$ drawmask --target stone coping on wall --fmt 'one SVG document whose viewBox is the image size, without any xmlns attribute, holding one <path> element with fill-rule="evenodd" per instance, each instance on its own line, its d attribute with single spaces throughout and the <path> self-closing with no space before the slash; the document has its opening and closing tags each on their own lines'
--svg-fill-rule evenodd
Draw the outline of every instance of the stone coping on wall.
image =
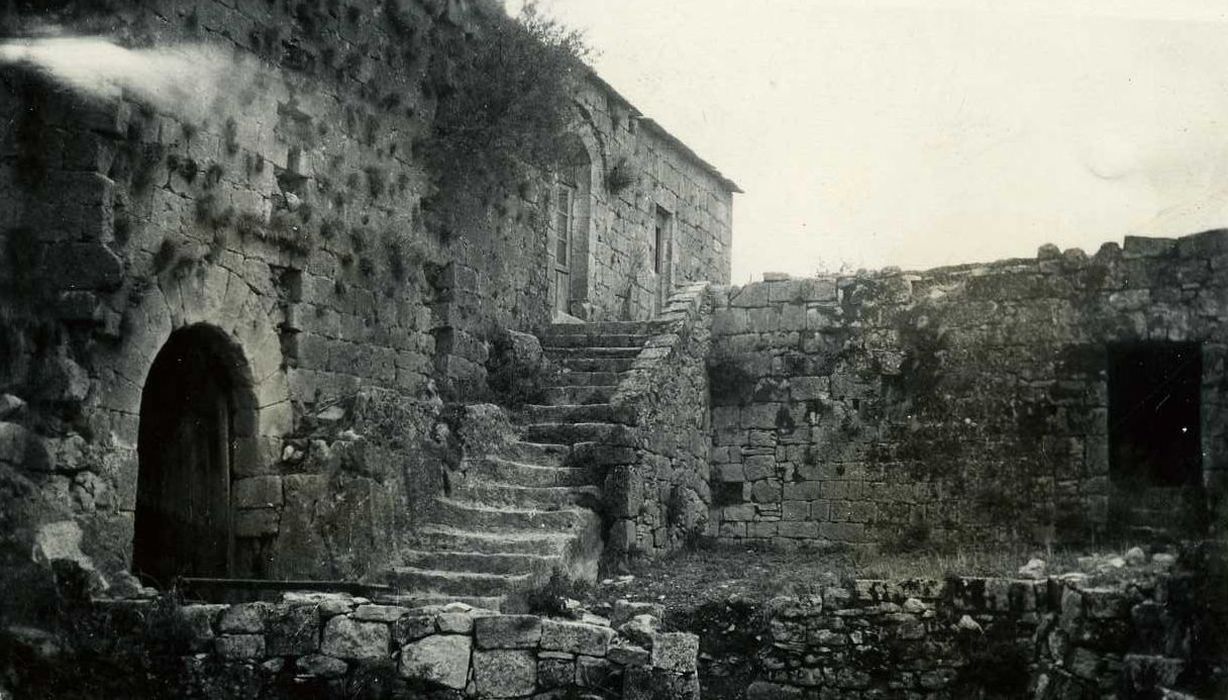
<svg viewBox="0 0 1228 700">
<path fill-rule="evenodd" d="M 269 687 L 321 683 L 341 694 L 368 673 L 381 672 L 410 693 L 442 693 L 441 697 L 517 698 L 562 697 L 568 693 L 599 692 L 605 697 L 665 698 L 696 697 L 698 638 L 689 633 L 660 633 L 652 621 L 638 620 L 615 629 L 607 619 L 586 613 L 578 620 L 523 614 L 503 614 L 459 603 L 410 608 L 343 593 L 289 592 L 278 602 L 252 602 L 233 604 L 183 604 L 173 609 L 174 618 L 194 658 L 263 675 Z M 149 620 L 160 600 L 97 601 L 98 611 L 125 609 Z"/>
</svg>

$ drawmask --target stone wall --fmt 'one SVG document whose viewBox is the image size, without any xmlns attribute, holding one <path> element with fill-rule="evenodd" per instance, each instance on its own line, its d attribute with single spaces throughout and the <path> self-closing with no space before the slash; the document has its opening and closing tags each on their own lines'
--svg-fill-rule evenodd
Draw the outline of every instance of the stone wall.
<svg viewBox="0 0 1228 700">
<path fill-rule="evenodd" d="M 710 497 L 708 486 L 708 389 L 704 363 L 710 344 L 711 303 L 707 284 L 701 283 L 682 289 L 672 297 L 660 319 L 661 331 L 648 341 L 610 401 L 620 413 L 630 417 L 632 427 L 626 442 L 636 448 L 632 462 L 611 467 L 605 479 L 604 494 L 608 520 L 612 520 L 607 541 L 608 557 L 659 553 L 677 548 L 706 530 Z"/>
<path fill-rule="evenodd" d="M 1206 579 L 1185 574 L 1146 577 L 1130 583 L 1090 583 L 1084 574 L 1048 579 L 951 578 L 944 582 L 929 580 L 886 581 L 861 579 L 807 596 L 774 599 L 759 612 L 768 617 L 766 633 L 736 654 L 716 636 L 702 636 L 706 671 L 702 671 L 705 693 L 732 689 L 727 670 L 749 662 L 752 668 L 746 698 L 1000 697 L 1019 698 L 1159 697 L 1160 689 L 1193 693 L 1185 697 L 1216 697 L 1228 687 L 1228 669 L 1222 664 L 1223 639 L 1208 611 L 1215 608 L 1222 615 L 1222 594 Z"/>
<path fill-rule="evenodd" d="M 111 697 L 364 697 L 499 698 L 592 693 L 602 697 L 655 698 L 697 698 L 697 638 L 687 633 L 659 633 L 645 628 L 632 639 L 612 629 L 608 620 L 590 615 L 583 621 L 494 613 L 460 604 L 412 609 L 337 593 L 286 593 L 280 602 L 176 605 L 167 599 L 100 602 L 77 612 L 78 628 L 56 639 L 57 649 L 38 648 L 38 640 L 10 631 L 0 652 L 10 662 L 25 652 L 34 655 L 2 682 L 21 696 L 64 691 L 89 680 L 100 651 L 112 674 L 94 683 L 93 694 Z M 54 678 L 40 677 L 44 664 L 60 662 Z"/>
<path fill-rule="evenodd" d="M 1214 511 L 1228 468 L 1228 378 L 1224 367 L 1228 335 L 1228 233 L 1216 231 L 1175 240 L 1127 238 L 1124 248 L 1108 243 L 1094 257 L 1046 246 L 1037 258 L 944 268 L 916 274 L 895 271 L 804 279 L 770 276 L 766 281 L 732 289 L 718 297 L 709 367 L 713 406 L 713 534 L 725 540 L 794 543 L 809 540 L 908 547 L 926 543 L 1080 540 L 1105 531 L 1110 509 L 1107 345 L 1135 341 L 1190 341 L 1202 348 L 1201 425 L 1203 481 Z"/>
<path fill-rule="evenodd" d="M 100 25 L 131 44 L 167 46 L 188 41 L 186 58 L 225 72 L 225 86 L 205 84 L 176 100 L 138 89 L 88 97 L 20 66 L 5 70 L 3 103 L 23 126 L 5 139 L 1 177 L 6 205 L 5 308 L 18 320 L 6 328 L 5 346 L 17 359 L 8 365 L 3 387 L 29 402 L 23 425 L 32 449 L 48 455 L 7 475 L 46 506 L 5 533 L 19 541 L 49 522 L 75 520 L 85 533 L 84 550 L 107 573 L 128 569 L 136 497 L 142 392 L 153 361 L 173 331 L 206 328 L 228 357 L 236 423 L 232 430 L 234 575 L 281 576 L 366 575 L 365 559 L 351 556 L 380 532 L 392 543 L 406 517 L 407 483 L 438 481 L 421 461 L 359 455 L 344 442 L 365 441 L 367 427 L 346 412 L 384 392 L 394 395 L 408 416 L 395 443 L 428 445 L 437 405 L 431 380 L 441 322 L 432 312 L 432 273 L 448 252 L 417 225 L 415 209 L 427 183 L 412 156 L 414 136 L 426 129 L 432 105 L 422 74 L 432 37 L 461 29 L 421 7 L 405 4 L 414 32 L 379 14 L 261 3 L 167 3 L 124 6 L 111 15 L 65 17 L 82 32 Z M 341 442 L 317 428 L 341 420 L 352 430 Z M 291 446 L 286 439 L 312 436 L 320 439 Z M 25 203 L 10 215 L 7 200 Z M 156 73 L 160 58 L 146 55 Z"/>
<path fill-rule="evenodd" d="M 575 249 L 586 257 L 578 276 L 584 280 L 577 286 L 573 280 L 573 311 L 590 320 L 643 320 L 659 311 L 675 286 L 699 282 L 728 283 L 731 268 L 732 194 L 738 187 L 636 109 L 608 85 L 594 76 L 577 95 L 577 132 L 591 162 L 591 215 L 583 241 Z M 651 253 L 659 208 L 666 215 L 673 242 L 666 254 L 669 271 L 656 274 Z"/>
<path fill-rule="evenodd" d="M 123 85 L 69 85 L 24 65 L 6 65 L 0 73 L 0 120 L 11 125 L 0 143 L 0 347 L 2 528 L 6 564 L 25 561 L 34 544 L 71 531 L 69 550 L 112 584 L 130 568 L 138 481 L 141 403 L 150 369 L 173 333 L 192 331 L 226 367 L 231 407 L 235 551 L 229 573 L 248 576 L 364 577 L 399 539 L 442 483 L 440 394 L 456 399 L 485 382 L 486 339 L 499 326 L 534 331 L 549 321 L 549 187 L 510 187 L 505 201 L 491 203 L 496 230 L 449 237 L 428 229 L 422 209 L 433 187 L 417 153 L 450 80 L 449 47 L 474 40 L 474 18 L 502 16 L 497 3 L 426 0 L 279 3 L 164 0 L 109 3 L 105 11 L 63 4 L 26 17 L 20 7 L 3 11 L 7 32 L 51 22 L 82 35 L 114 37 L 120 46 L 139 48 L 143 73 Z M 595 77 L 577 92 L 580 137 L 593 146 L 593 259 L 625 272 L 629 252 L 651 231 L 656 204 L 670 208 L 677 222 L 677 280 L 728 276 L 729 190 L 716 172 L 658 129 L 631 136 L 637 113 Z M 621 297 L 605 272 L 593 276 L 591 303 L 642 318 L 653 308 L 640 292 Z M 606 192 L 606 176 L 624 154 L 654 164 L 616 197 Z M 382 406 L 404 420 L 391 427 L 372 406 Z"/>
</svg>

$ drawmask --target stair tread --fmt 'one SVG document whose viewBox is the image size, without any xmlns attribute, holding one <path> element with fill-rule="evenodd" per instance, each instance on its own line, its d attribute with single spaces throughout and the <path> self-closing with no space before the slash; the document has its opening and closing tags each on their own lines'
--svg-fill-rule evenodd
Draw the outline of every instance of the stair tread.
<svg viewBox="0 0 1228 700">
<path fill-rule="evenodd" d="M 575 507 L 564 507 L 553 509 L 523 508 L 508 506 L 486 504 L 475 501 L 458 500 L 444 497 L 436 500 L 449 505 L 468 510 L 514 514 L 522 513 L 532 515 L 543 513 L 571 513 L 582 514 L 586 509 Z"/>
<path fill-rule="evenodd" d="M 515 574 L 505 574 L 434 569 L 427 569 L 411 566 L 397 566 L 392 569 L 396 574 L 412 574 L 420 576 L 428 576 L 446 579 L 492 581 L 517 581 L 526 580 L 532 577 L 531 573 Z"/>
</svg>

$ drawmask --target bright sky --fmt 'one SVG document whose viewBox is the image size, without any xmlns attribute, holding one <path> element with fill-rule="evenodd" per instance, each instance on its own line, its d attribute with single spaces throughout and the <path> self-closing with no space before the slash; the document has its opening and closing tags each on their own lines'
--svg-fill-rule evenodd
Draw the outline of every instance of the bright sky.
<svg viewBox="0 0 1228 700">
<path fill-rule="evenodd" d="M 1095 252 L 1100 243 L 1129 235 L 1178 235 L 1228 225 L 1228 8 L 1216 0 L 1011 0 L 1010 9 L 976 0 L 540 0 L 541 10 L 586 33 L 598 72 L 647 114 L 678 136 L 747 191 L 734 200 L 734 283 L 771 270 L 807 275 L 821 268 L 898 266 L 912 268 L 1030 255 L 1044 242 Z"/>
</svg>

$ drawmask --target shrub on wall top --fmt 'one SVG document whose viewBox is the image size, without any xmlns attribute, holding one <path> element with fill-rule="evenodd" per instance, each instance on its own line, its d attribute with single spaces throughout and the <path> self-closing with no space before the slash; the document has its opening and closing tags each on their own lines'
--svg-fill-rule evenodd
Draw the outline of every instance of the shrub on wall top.
<svg viewBox="0 0 1228 700">
<path fill-rule="evenodd" d="M 496 201 L 504 194 L 515 191 L 522 182 L 556 166 L 566 155 L 565 133 L 571 117 L 572 85 L 586 70 L 582 60 L 586 52 L 580 36 L 539 13 L 531 2 L 514 21 L 498 12 L 478 13 L 474 32 L 446 39 L 453 44 L 433 53 L 429 86 L 439 99 L 432 131 L 419 146 L 436 189 L 430 198 L 427 223 L 440 232 L 467 234 L 482 230 Z"/>
</svg>

